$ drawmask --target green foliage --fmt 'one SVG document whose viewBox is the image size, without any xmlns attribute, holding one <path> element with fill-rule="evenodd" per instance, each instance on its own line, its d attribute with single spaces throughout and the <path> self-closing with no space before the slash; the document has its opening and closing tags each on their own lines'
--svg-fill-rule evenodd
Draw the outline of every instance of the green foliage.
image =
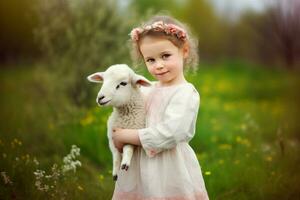
<svg viewBox="0 0 300 200">
<path fill-rule="evenodd" d="M 222 22 L 217 16 L 212 6 L 208 1 L 202 0 L 187 0 L 183 8 L 182 19 L 190 25 L 195 34 L 199 41 L 199 45 L 200 59 L 201 61 L 201 57 L 207 60 L 211 60 L 213 55 L 219 55 L 223 49 L 223 41 L 225 36 L 224 31 L 225 25 L 222 26 Z"/>
<path fill-rule="evenodd" d="M 63 87 L 68 96 L 78 105 L 82 105 L 90 99 L 91 87 L 86 80 L 86 76 L 93 72 L 104 69 L 111 64 L 129 62 L 126 43 L 129 38 L 128 34 L 130 30 L 129 25 L 125 18 L 115 9 L 116 5 L 114 1 L 110 3 L 106 1 L 90 0 L 84 1 L 76 0 L 72 1 L 60 0 L 54 0 L 52 1 L 42 1 L 37 8 L 40 20 L 39 25 L 35 31 L 36 38 L 42 49 L 47 54 L 48 66 L 49 70 L 56 75 L 57 80 L 53 81 L 59 81 L 58 87 Z"/>
<path fill-rule="evenodd" d="M 201 96 L 201 103 L 195 136 L 190 143 L 193 148 L 200 163 L 208 192 L 211 199 L 298 199 L 300 195 L 298 188 L 300 177 L 298 170 L 300 149 L 299 136 L 299 95 L 296 91 L 300 87 L 299 72 L 293 73 L 280 69 L 273 70 L 263 69 L 258 66 L 248 65 L 238 62 L 225 62 L 218 65 L 202 65 L 197 73 L 187 74 L 187 79 L 194 84 Z M 46 88 L 51 87 L 51 83 L 43 75 L 43 71 L 30 69 L 17 71 L 13 69 L 2 70 L 0 76 L 1 83 L 0 91 L 2 95 L 0 107 L 2 112 L 0 127 L 0 142 L 1 172 L 7 172 L 0 176 L 0 198 L 7 199 L 12 195 L 26 197 L 33 199 L 44 198 L 43 193 L 36 193 L 34 171 L 38 168 L 33 161 L 35 156 L 40 163 L 39 168 L 49 172 L 54 163 L 61 163 L 62 157 L 67 154 L 71 145 L 76 144 L 81 150 L 80 160 L 83 165 L 76 172 L 76 177 L 67 177 L 66 181 L 62 181 L 59 194 L 63 196 L 63 192 L 67 191 L 66 197 L 72 199 L 110 199 L 113 191 L 114 185 L 111 175 L 112 161 L 106 134 L 106 121 L 111 109 L 96 106 L 95 102 L 92 108 L 82 108 L 70 107 L 71 112 L 63 113 L 68 102 L 56 95 L 51 98 L 52 92 L 48 94 Z M 4 183 L 6 174 L 14 184 Z M 46 97 L 46 103 L 40 100 Z M 55 108 L 51 102 L 55 102 Z"/>
<path fill-rule="evenodd" d="M 163 12 L 172 12 L 170 13 L 175 14 L 179 11 L 182 4 L 175 0 L 164 0 L 166 1 L 154 0 L 150 1 L 146 0 L 132 0 L 130 4 L 130 6 L 134 7 L 136 9 L 140 16 L 145 16 L 145 14 L 149 14 L 150 13 L 155 14 Z"/>
<path fill-rule="evenodd" d="M 1 136 L 0 143 L 1 158 L 0 167 L 1 171 L 0 197 L 2 199 L 6 199 L 15 198 L 18 196 L 34 196 L 34 183 L 33 185 L 34 180 L 32 172 L 35 170 L 35 166 L 34 159 L 26 152 L 24 152 L 24 149 L 21 149 L 23 142 L 15 138 L 15 139 L 8 141 L 5 140 Z"/>
<path fill-rule="evenodd" d="M 1 177 L 0 196 L 1 199 L 13 199 L 21 197 L 27 199 L 61 199 L 67 196 L 69 198 L 76 194 L 77 186 L 77 174 L 69 172 L 69 169 L 76 169 L 76 165 L 78 165 L 79 161 L 73 166 L 74 161 L 72 160 L 67 163 L 64 157 L 64 164 L 61 170 L 55 162 L 51 168 L 51 170 L 42 170 L 39 162 L 35 156 L 31 155 L 24 149 L 22 140 L 15 138 L 11 141 L 0 138 L 0 149 L 2 153 L 1 158 L 3 162 L 0 163 L 1 172 L 0 177 Z M 67 156 L 73 156 L 72 152 Z M 72 146 L 72 151 L 75 149 Z M 75 157 L 71 158 L 75 160 Z"/>
</svg>

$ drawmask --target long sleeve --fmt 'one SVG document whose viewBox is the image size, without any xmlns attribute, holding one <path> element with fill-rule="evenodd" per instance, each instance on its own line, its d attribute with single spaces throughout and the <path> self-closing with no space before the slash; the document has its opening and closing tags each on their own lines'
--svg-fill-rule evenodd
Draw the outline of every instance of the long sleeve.
<svg viewBox="0 0 300 200">
<path fill-rule="evenodd" d="M 162 121 L 152 126 L 142 129 L 138 130 L 140 139 L 142 146 L 145 150 L 148 156 L 152 157 L 156 154 L 164 150 L 171 149 L 175 147 L 178 143 L 182 142 L 186 142 L 190 140 L 194 135 L 197 116 L 198 111 L 200 102 L 200 98 L 198 92 L 192 87 L 184 87 L 180 88 L 174 93 L 165 109 L 162 119 Z"/>
</svg>

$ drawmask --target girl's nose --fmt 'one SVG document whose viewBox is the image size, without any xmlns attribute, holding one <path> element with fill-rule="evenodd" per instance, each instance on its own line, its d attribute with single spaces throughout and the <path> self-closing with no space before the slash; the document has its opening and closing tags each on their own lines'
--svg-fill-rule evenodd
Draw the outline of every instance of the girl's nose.
<svg viewBox="0 0 300 200">
<path fill-rule="evenodd" d="M 163 69 L 163 67 L 164 67 L 162 63 L 158 62 L 156 65 L 156 69 L 159 70 Z"/>
</svg>

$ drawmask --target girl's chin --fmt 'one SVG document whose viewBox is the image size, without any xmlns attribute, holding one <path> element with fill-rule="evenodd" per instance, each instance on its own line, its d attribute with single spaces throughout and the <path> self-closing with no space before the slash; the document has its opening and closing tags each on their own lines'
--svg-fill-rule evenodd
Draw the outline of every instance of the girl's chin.
<svg viewBox="0 0 300 200">
<path fill-rule="evenodd" d="M 156 75 L 156 78 L 159 80 L 165 80 L 169 79 L 168 73 L 161 75 Z"/>
<path fill-rule="evenodd" d="M 158 80 L 161 84 L 166 86 L 171 84 L 173 82 L 172 79 L 158 79 Z"/>
<path fill-rule="evenodd" d="M 169 81 L 169 79 L 165 78 L 159 78 L 158 76 L 157 80 L 158 80 L 162 83 L 170 82 Z"/>
</svg>

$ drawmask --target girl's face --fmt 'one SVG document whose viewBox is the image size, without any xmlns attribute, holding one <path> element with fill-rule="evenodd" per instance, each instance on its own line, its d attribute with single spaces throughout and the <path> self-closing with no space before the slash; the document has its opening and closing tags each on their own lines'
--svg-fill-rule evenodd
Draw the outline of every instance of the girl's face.
<svg viewBox="0 0 300 200">
<path fill-rule="evenodd" d="M 177 84 L 185 81 L 183 74 L 183 70 L 184 60 L 188 54 L 188 48 L 184 46 L 183 48 L 179 48 L 170 41 L 166 39 L 157 37 L 145 36 L 140 42 L 140 50 L 142 54 L 148 70 L 160 83 L 163 86 L 168 86 Z"/>
</svg>

